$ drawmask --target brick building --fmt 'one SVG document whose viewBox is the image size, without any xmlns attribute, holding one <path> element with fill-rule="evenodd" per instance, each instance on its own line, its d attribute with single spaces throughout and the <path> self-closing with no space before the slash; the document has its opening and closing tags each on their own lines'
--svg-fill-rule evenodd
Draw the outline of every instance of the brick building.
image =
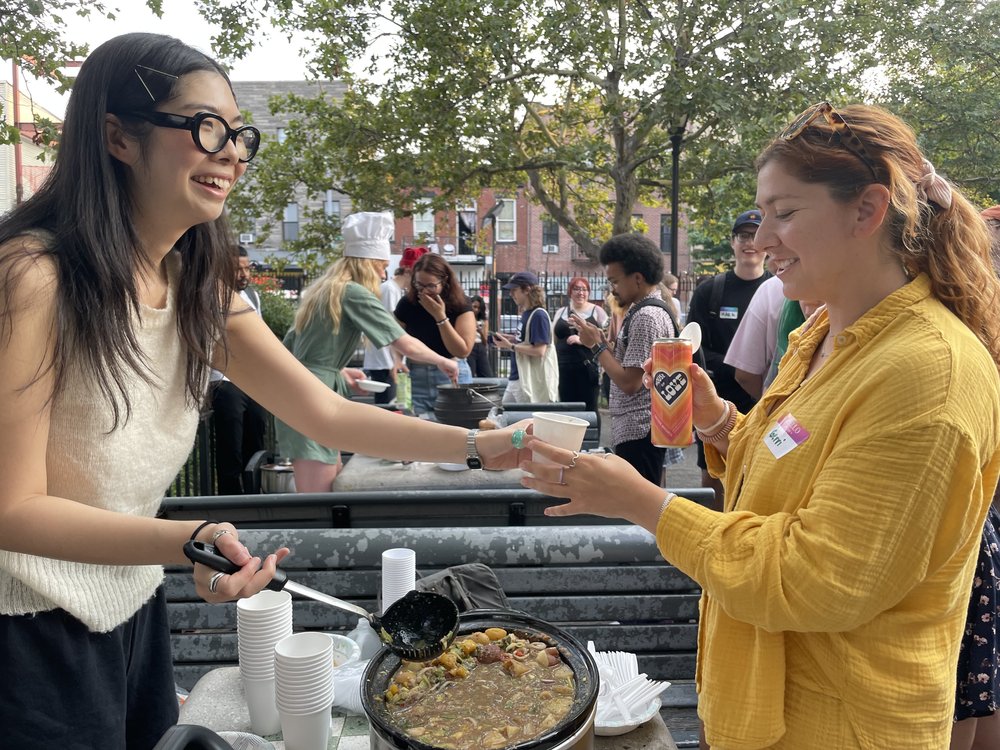
<svg viewBox="0 0 1000 750">
<path fill-rule="evenodd" d="M 0 214 L 10 210 L 16 204 L 16 188 L 19 176 L 23 191 L 22 198 L 26 199 L 32 195 L 45 179 L 52 167 L 52 161 L 41 162 L 38 157 L 44 150 L 32 140 L 35 134 L 33 123 L 38 118 L 48 119 L 58 123 L 61 119 L 32 101 L 31 97 L 22 90 L 19 95 L 19 114 L 14 118 L 13 85 L 0 80 L 0 121 L 7 125 L 20 124 L 21 135 L 20 156 L 20 175 L 17 174 L 16 161 L 16 147 L 12 145 L 0 145 Z"/>
<path fill-rule="evenodd" d="M 487 189 L 475 200 L 447 211 L 416 210 L 411 216 L 397 218 L 392 246 L 394 255 L 399 255 L 407 245 L 425 245 L 447 257 L 468 289 L 494 272 L 500 276 L 529 268 L 540 275 L 566 278 L 575 275 L 593 276 L 602 273 L 599 265 L 581 252 L 565 230 L 546 217 L 544 210 L 529 199 L 525 190 L 496 191 Z M 288 122 L 281 114 L 271 115 L 268 102 L 272 96 L 289 93 L 311 96 L 321 92 L 336 99 L 343 95 L 346 86 L 340 81 L 317 81 L 255 82 L 235 81 L 233 85 L 241 108 L 250 112 L 253 124 L 264 134 L 279 141 Z M 258 220 L 254 232 L 241 238 L 253 255 L 279 254 L 284 241 L 297 237 L 299 219 L 305 207 L 305 195 L 301 194 L 286 209 L 281 225 L 269 235 L 262 234 L 263 219 Z M 646 225 L 646 233 L 667 254 L 670 250 L 670 206 L 639 206 L 632 213 Z M 353 211 L 350 198 L 331 189 L 321 200 L 324 211 L 342 218 Z M 489 233 L 490 248 L 475 248 L 475 236 L 481 229 L 484 218 L 499 201 L 500 205 Z M 690 266 L 690 247 L 682 220 L 679 238 L 678 268 L 685 272 Z M 321 202 L 317 199 L 310 208 L 319 208 Z M 495 266 L 491 253 L 495 246 Z"/>
</svg>

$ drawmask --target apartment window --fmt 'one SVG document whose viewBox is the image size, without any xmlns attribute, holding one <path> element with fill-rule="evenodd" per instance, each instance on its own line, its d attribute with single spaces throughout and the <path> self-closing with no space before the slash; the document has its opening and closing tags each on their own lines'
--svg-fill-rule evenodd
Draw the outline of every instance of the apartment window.
<svg viewBox="0 0 1000 750">
<path fill-rule="evenodd" d="M 340 202 L 334 190 L 327 190 L 324 202 L 324 212 L 327 217 L 340 217 Z"/>
<path fill-rule="evenodd" d="M 414 236 L 418 238 L 431 239 L 435 238 L 435 214 L 433 209 L 428 208 L 418 213 L 416 211 L 413 215 L 413 230 Z"/>
<path fill-rule="evenodd" d="M 496 242 L 515 242 L 517 237 L 516 218 L 516 200 L 502 197 L 502 207 L 497 215 L 495 224 Z"/>
<path fill-rule="evenodd" d="M 290 203 L 285 207 L 282 224 L 282 236 L 284 241 L 294 241 L 298 239 L 299 235 L 299 208 L 297 203 Z"/>
<path fill-rule="evenodd" d="M 661 214 L 660 221 L 660 246 L 661 252 L 667 253 L 671 251 L 672 237 L 672 219 L 670 214 Z"/>
<path fill-rule="evenodd" d="M 553 245 L 558 246 L 559 242 L 559 223 L 550 218 L 542 219 L 542 242 L 543 246 Z"/>
</svg>

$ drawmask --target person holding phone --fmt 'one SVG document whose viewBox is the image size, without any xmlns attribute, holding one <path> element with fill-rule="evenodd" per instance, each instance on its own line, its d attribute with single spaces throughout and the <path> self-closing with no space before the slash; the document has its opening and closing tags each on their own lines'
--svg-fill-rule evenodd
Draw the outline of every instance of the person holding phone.
<svg viewBox="0 0 1000 750">
<path fill-rule="evenodd" d="M 414 266 L 409 290 L 396 306 L 395 315 L 405 330 L 441 356 L 455 359 L 458 367 L 457 383 L 470 383 L 472 376 L 467 360 L 476 338 L 476 324 L 472 309 L 450 264 L 439 255 L 428 253 L 418 259 Z M 418 416 L 433 420 L 438 386 L 447 384 L 450 380 L 433 367 L 418 363 L 408 363 L 410 371 L 412 411 Z"/>
</svg>

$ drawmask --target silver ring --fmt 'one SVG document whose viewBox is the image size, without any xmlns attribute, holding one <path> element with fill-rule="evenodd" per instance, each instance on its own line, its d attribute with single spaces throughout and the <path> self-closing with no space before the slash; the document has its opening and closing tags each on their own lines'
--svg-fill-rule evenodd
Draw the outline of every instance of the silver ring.
<svg viewBox="0 0 1000 750">
<path fill-rule="evenodd" d="M 573 451 L 571 461 L 566 468 L 575 468 L 577 459 L 581 456 L 579 452 Z"/>
<path fill-rule="evenodd" d="M 213 545 L 221 536 L 225 535 L 229 535 L 232 533 L 226 529 L 221 529 L 223 530 L 218 530 L 213 533 L 212 541 Z"/>
<path fill-rule="evenodd" d="M 209 590 L 212 594 L 217 593 L 217 589 L 219 581 L 226 574 L 222 572 L 215 572 L 211 578 L 209 584 Z"/>
<path fill-rule="evenodd" d="M 558 484 L 563 485 L 565 485 L 564 476 L 566 467 L 560 467 L 560 471 Z"/>
</svg>

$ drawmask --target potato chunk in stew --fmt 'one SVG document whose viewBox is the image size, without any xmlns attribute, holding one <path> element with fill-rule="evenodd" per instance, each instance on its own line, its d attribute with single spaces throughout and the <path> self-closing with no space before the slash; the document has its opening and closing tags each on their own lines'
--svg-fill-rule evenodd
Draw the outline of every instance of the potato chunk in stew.
<svg viewBox="0 0 1000 750">
<path fill-rule="evenodd" d="M 540 736 L 554 727 L 568 715 L 576 692 L 573 670 L 560 659 L 558 648 L 537 641 L 531 642 L 513 633 L 490 629 L 458 641 L 442 656 L 425 663 L 405 663 L 397 670 L 384 696 L 389 714 L 398 729 L 424 743 L 447 750 L 495 750 Z"/>
</svg>

